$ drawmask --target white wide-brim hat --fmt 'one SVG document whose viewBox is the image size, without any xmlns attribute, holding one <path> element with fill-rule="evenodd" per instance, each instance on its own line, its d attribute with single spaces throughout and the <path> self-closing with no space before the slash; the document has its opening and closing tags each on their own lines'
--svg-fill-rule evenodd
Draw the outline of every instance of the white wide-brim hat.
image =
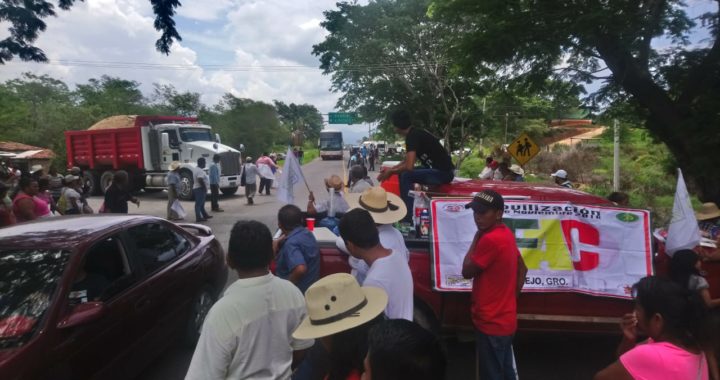
<svg viewBox="0 0 720 380">
<path fill-rule="evenodd" d="M 388 297 L 384 289 L 372 287 L 361 287 L 353 276 L 347 273 L 336 273 L 320 279 L 308 288 L 305 295 L 307 310 L 308 314 L 292 334 L 293 338 L 302 340 L 319 338 L 331 335 L 354 328 L 372 320 L 382 313 L 388 304 Z"/>
<path fill-rule="evenodd" d="M 403 200 L 398 196 L 385 190 L 382 187 L 376 186 L 367 189 L 361 193 L 351 193 L 346 195 L 345 198 L 351 209 L 358 208 L 363 209 L 369 212 L 376 224 L 391 224 L 404 218 L 407 214 L 407 208 Z"/>
<path fill-rule="evenodd" d="M 509 167 L 509 171 L 510 171 L 518 175 L 523 176 L 524 174 L 524 170 L 519 165 L 515 164 L 514 164 Z"/>
</svg>

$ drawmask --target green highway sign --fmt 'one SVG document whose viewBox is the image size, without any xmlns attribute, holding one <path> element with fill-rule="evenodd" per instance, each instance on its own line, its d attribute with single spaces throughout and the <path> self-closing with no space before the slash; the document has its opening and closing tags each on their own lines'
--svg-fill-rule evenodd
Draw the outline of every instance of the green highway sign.
<svg viewBox="0 0 720 380">
<path fill-rule="evenodd" d="M 329 124 L 353 124 L 358 116 L 354 113 L 344 112 L 331 112 L 328 114 Z"/>
</svg>

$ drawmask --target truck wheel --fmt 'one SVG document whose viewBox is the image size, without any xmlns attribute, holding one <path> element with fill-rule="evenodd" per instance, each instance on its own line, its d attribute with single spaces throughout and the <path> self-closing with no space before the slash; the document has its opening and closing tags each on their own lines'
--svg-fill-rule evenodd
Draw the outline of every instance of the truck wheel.
<svg viewBox="0 0 720 380">
<path fill-rule="evenodd" d="M 181 180 L 179 186 L 178 193 L 178 197 L 183 200 L 194 200 L 192 189 L 193 185 L 193 174 L 188 170 L 181 170 L 180 173 Z"/>
<path fill-rule="evenodd" d="M 101 195 L 105 193 L 105 189 L 111 184 L 114 174 L 114 172 L 110 170 L 106 170 L 108 171 L 103 172 L 100 178 L 99 184 L 100 188 L 99 190 Z"/>
<path fill-rule="evenodd" d="M 223 194 L 227 196 L 229 196 L 233 195 L 237 192 L 238 188 L 239 187 L 232 187 L 228 188 L 224 188 L 220 189 Z"/>
<path fill-rule="evenodd" d="M 86 170 L 83 174 L 83 188 L 87 188 L 89 193 L 92 195 L 98 195 L 102 194 L 97 172 L 90 170 Z"/>
<path fill-rule="evenodd" d="M 413 320 L 416 323 L 427 330 L 436 335 L 440 334 L 440 325 L 435 316 L 429 307 L 415 299 L 414 301 Z"/>
</svg>

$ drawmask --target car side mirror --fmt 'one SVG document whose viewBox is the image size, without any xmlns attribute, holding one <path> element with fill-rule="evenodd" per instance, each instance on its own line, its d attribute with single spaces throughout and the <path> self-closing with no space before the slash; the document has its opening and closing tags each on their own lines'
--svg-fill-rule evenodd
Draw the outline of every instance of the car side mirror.
<svg viewBox="0 0 720 380">
<path fill-rule="evenodd" d="M 241 152 L 242 152 L 246 149 L 245 148 L 244 144 L 239 144 L 239 149 L 237 149 Z"/>
<path fill-rule="evenodd" d="M 221 144 L 221 139 L 219 134 L 217 132 L 215 135 L 215 142 L 219 144 Z"/>
<path fill-rule="evenodd" d="M 85 302 L 77 305 L 73 307 L 69 315 L 67 316 L 58 323 L 57 327 L 61 329 L 87 324 L 98 320 L 104 316 L 106 312 L 106 306 L 101 302 Z"/>
</svg>

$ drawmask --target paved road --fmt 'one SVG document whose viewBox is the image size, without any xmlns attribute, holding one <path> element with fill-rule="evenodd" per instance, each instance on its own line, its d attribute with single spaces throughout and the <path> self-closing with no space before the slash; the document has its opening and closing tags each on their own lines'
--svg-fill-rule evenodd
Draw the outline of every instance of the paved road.
<svg viewBox="0 0 720 380">
<path fill-rule="evenodd" d="M 525 379 L 587 379 L 612 361 L 617 337 L 570 336 L 562 333 L 550 334 L 534 334 L 521 332 L 516 338 L 514 347 L 521 377 Z M 229 233 L 234 222 L 241 219 L 255 219 L 267 225 L 274 231 L 277 226 L 276 213 L 281 205 L 274 196 L 257 196 L 255 205 L 247 206 L 241 188 L 237 195 L 221 198 L 221 206 L 226 212 L 213 214 L 214 218 L 205 223 L 212 228 L 223 247 L 227 248 Z M 449 356 L 449 368 L 448 379 L 474 379 L 474 345 L 469 336 L 459 337 L 452 336 L 443 338 Z M 170 349 L 151 366 L 138 380 L 172 380 L 183 379 L 192 356 L 192 350 L 179 347 L 175 347 Z M 343 176 L 344 172 L 340 161 L 323 161 L 318 160 L 303 166 L 303 170 L 310 186 L 319 200 L 326 193 L 322 179 L 332 174 L 337 174 Z M 166 193 L 140 194 L 141 205 L 139 209 L 130 204 L 130 211 L 165 217 Z M 308 192 L 304 185 L 296 186 L 295 202 L 301 209 L 305 209 Z M 101 202 L 100 198 L 92 198 L 91 205 L 97 210 Z M 193 202 L 183 202 L 184 207 L 191 213 L 193 209 Z M 237 278 L 231 273 L 228 283 L 232 282 Z M 187 221 L 194 221 L 192 213 Z"/>
</svg>

